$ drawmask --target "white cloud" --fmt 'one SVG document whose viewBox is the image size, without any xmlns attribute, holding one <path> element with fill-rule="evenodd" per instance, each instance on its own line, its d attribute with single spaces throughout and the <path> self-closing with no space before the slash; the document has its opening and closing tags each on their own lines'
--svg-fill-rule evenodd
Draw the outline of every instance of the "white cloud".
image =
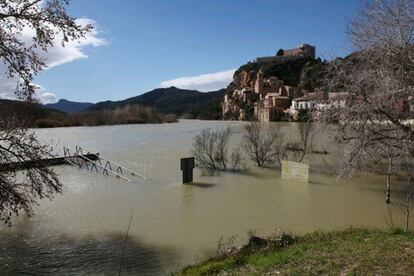
<svg viewBox="0 0 414 276">
<path fill-rule="evenodd" d="M 46 63 L 46 70 L 80 59 L 84 59 L 88 57 L 84 51 L 86 47 L 97 47 L 109 44 L 106 40 L 100 37 L 100 31 L 98 25 L 94 20 L 86 18 L 77 19 L 77 23 L 82 25 L 91 24 L 95 27 L 91 32 L 87 34 L 85 38 L 69 42 L 63 47 L 60 42 L 63 39 L 61 34 L 56 36 L 56 42 L 54 47 L 49 47 L 48 52 L 39 51 L 39 55 L 45 59 Z M 0 98 L 11 99 L 16 99 L 15 91 L 17 82 L 17 79 L 13 78 L 8 78 L 6 74 L 6 66 L 0 58 Z M 39 100 L 43 103 L 48 103 L 56 101 L 58 97 L 52 92 L 47 92 L 42 86 L 38 85 L 39 87 L 35 93 L 34 98 Z M 35 34 L 33 29 L 24 29 L 22 33 L 22 40 L 29 44 L 35 35 Z"/>
<path fill-rule="evenodd" d="M 55 94 L 46 91 L 43 86 L 36 84 L 35 83 L 35 88 L 36 92 L 34 94 L 34 99 L 35 99 L 44 104 L 54 103 L 57 102 L 57 98 Z"/>
<path fill-rule="evenodd" d="M 160 83 L 160 87 L 168 87 L 173 86 L 184 89 L 189 89 L 198 90 L 204 92 L 212 91 L 227 87 L 228 84 L 232 81 L 234 73 L 236 69 L 229 69 L 231 70 L 222 71 L 214 73 L 202 74 L 202 75 L 178 78 L 166 81 Z"/>
<path fill-rule="evenodd" d="M 40 95 L 39 101 L 44 104 L 54 103 L 57 102 L 57 98 L 55 94 L 46 92 L 45 92 L 41 94 Z"/>
<path fill-rule="evenodd" d="M 92 31 L 87 34 L 85 38 L 80 40 L 75 41 L 71 41 L 63 47 L 59 42 L 53 47 L 49 49 L 46 57 L 47 61 L 46 61 L 48 69 L 67 63 L 71 62 L 78 59 L 83 59 L 89 57 L 84 53 L 83 49 L 88 46 L 97 47 L 103 46 L 109 43 L 104 39 L 99 37 L 99 30 L 95 21 L 90 19 L 85 18 L 81 18 L 76 20 L 78 24 L 85 26 L 85 25 L 90 24 L 96 27 Z M 62 35 L 56 39 L 61 42 Z"/>
</svg>

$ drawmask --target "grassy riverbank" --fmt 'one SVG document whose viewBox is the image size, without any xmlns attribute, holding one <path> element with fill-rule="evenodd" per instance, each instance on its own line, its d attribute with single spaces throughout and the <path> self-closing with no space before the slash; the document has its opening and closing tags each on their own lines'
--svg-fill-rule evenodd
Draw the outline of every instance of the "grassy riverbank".
<svg viewBox="0 0 414 276">
<path fill-rule="evenodd" d="M 201 264 L 184 269 L 179 275 L 213 275 L 217 274 L 224 275 L 244 274 L 265 275 L 305 275 L 322 274 L 345 275 L 387 275 L 391 274 L 402 275 L 414 275 L 414 233 L 405 234 L 400 231 L 387 231 L 360 229 L 349 229 L 344 231 L 323 233 L 317 232 L 298 237 L 283 236 L 279 238 L 264 240 L 259 239 L 255 242 L 250 241 L 249 245 L 245 247 L 236 253 L 207 261 Z"/>
</svg>

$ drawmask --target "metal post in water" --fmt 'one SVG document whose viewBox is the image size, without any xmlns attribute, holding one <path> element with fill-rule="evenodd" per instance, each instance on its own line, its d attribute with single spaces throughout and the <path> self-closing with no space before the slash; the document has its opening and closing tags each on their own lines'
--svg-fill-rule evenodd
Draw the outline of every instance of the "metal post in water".
<svg viewBox="0 0 414 276">
<path fill-rule="evenodd" d="M 189 157 L 191 158 L 182 158 L 181 161 L 182 178 L 183 184 L 189 183 L 193 182 L 193 170 L 195 166 L 195 158 L 193 157 Z"/>
</svg>

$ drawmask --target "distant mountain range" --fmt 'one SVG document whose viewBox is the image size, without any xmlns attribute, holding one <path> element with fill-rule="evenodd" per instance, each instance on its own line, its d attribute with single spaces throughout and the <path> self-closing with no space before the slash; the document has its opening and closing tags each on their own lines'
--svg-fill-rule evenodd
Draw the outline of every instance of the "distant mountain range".
<svg viewBox="0 0 414 276">
<path fill-rule="evenodd" d="M 221 113 L 221 103 L 225 93 L 225 89 L 209 92 L 202 92 L 195 90 L 189 90 L 172 87 L 167 88 L 158 88 L 138 96 L 119 101 L 107 101 L 98 103 L 87 109 L 92 110 L 112 109 L 120 106 L 133 105 L 137 105 L 150 106 L 155 108 L 160 112 L 166 114 L 174 114 L 180 116 L 186 115 L 194 118 L 205 119 L 220 119 Z"/>
<path fill-rule="evenodd" d="M 44 105 L 48 108 L 57 110 L 68 113 L 74 113 L 81 112 L 89 108 L 94 105 L 93 103 L 83 102 L 77 102 L 69 101 L 64 99 L 60 99 L 57 103 L 49 104 Z"/>
<path fill-rule="evenodd" d="M 207 119 L 215 120 L 221 118 L 221 105 L 226 89 L 209 92 L 202 92 L 195 90 L 189 90 L 172 87 L 167 88 L 158 88 L 138 96 L 119 101 L 108 101 L 100 102 L 95 104 L 91 103 L 86 103 L 74 102 L 62 99 L 58 103 L 44 105 L 48 108 L 59 110 L 68 113 L 73 113 L 85 111 L 98 111 L 106 109 L 112 109 L 128 105 L 138 105 L 149 106 L 164 114 L 174 114 L 178 116 L 183 116 L 188 118 Z"/>
</svg>

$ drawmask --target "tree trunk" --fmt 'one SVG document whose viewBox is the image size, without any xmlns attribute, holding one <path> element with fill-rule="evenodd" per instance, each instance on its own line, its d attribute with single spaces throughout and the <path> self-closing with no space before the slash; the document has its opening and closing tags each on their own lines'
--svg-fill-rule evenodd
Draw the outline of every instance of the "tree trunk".
<svg viewBox="0 0 414 276">
<path fill-rule="evenodd" d="M 407 193 L 406 202 L 406 218 L 405 233 L 408 233 L 409 227 L 410 208 L 410 192 Z"/>
<path fill-rule="evenodd" d="M 385 195 L 385 199 L 386 203 L 390 203 L 390 198 L 391 190 L 390 192 L 391 180 L 391 175 L 388 174 L 387 177 L 386 191 Z"/>
<path fill-rule="evenodd" d="M 411 177 L 408 182 L 407 189 L 406 200 L 406 204 L 405 208 L 406 208 L 405 212 L 406 218 L 405 233 L 408 233 L 409 229 L 409 225 L 410 211 L 411 191 Z"/>
<path fill-rule="evenodd" d="M 386 189 L 385 200 L 387 204 L 390 203 L 390 199 L 391 189 L 390 191 L 391 183 L 391 179 L 392 165 L 392 161 L 390 158 L 388 164 L 387 182 Z"/>
</svg>

